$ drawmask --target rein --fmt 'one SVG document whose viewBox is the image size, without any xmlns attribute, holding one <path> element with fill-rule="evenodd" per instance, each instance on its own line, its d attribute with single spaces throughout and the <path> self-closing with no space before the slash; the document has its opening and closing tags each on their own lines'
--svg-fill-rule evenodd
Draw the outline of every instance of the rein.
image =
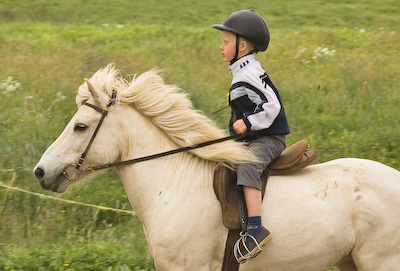
<svg viewBox="0 0 400 271">
<path fill-rule="evenodd" d="M 123 161 L 112 163 L 95 166 L 89 166 L 87 169 L 83 170 L 80 169 L 91 146 L 104 120 L 108 113 L 108 108 L 115 105 L 117 93 L 116 90 L 113 90 L 111 98 L 106 110 L 91 104 L 85 101 L 81 104 L 91 108 L 101 113 L 102 115 L 92 136 L 85 150 L 79 159 L 77 164 L 72 164 L 68 167 L 74 167 L 77 171 L 72 177 L 68 174 L 67 170 L 68 166 L 64 171 L 63 174 L 65 178 L 71 181 L 74 181 L 78 179 L 82 173 L 90 172 L 117 166 L 131 165 L 137 163 L 154 159 L 182 152 L 184 152 L 203 147 L 222 142 L 233 139 L 238 139 L 243 135 L 239 134 L 225 137 L 196 144 L 189 146 L 176 149 L 156 154 L 141 157 Z M 211 116 L 227 108 L 228 107 L 224 107 L 208 115 Z"/>
</svg>

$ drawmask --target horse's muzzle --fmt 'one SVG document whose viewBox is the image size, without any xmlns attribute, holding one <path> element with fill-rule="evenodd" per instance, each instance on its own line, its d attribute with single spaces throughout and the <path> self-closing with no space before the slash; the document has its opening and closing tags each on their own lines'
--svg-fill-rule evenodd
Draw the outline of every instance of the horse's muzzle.
<svg viewBox="0 0 400 271">
<path fill-rule="evenodd" d="M 69 180 L 65 177 L 63 173 L 54 175 L 54 177 L 50 176 L 52 174 L 47 174 L 45 170 L 41 167 L 40 166 L 36 166 L 33 173 L 38 180 L 42 188 L 46 190 L 50 190 L 54 192 L 62 193 L 66 191 L 68 187 L 69 183 Z"/>
</svg>

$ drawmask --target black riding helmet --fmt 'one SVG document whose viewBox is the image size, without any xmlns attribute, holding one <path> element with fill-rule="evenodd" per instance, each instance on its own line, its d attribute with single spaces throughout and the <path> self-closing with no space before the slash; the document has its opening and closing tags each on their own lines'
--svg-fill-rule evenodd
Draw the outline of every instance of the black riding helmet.
<svg viewBox="0 0 400 271">
<path fill-rule="evenodd" d="M 213 28 L 223 31 L 225 30 L 233 33 L 246 39 L 252 43 L 256 49 L 256 52 L 261 51 L 265 51 L 269 45 L 270 35 L 269 28 L 265 20 L 257 13 L 251 9 L 249 10 L 241 10 L 234 12 L 230 15 L 220 24 L 214 24 Z"/>
</svg>

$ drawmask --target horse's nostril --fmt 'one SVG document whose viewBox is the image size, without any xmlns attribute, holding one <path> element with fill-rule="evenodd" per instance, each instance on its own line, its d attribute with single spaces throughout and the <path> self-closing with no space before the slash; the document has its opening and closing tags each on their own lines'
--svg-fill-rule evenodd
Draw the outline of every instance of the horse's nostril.
<svg viewBox="0 0 400 271">
<path fill-rule="evenodd" d="M 42 180 L 43 179 L 45 174 L 44 170 L 39 167 L 35 170 L 34 174 L 38 180 Z"/>
</svg>

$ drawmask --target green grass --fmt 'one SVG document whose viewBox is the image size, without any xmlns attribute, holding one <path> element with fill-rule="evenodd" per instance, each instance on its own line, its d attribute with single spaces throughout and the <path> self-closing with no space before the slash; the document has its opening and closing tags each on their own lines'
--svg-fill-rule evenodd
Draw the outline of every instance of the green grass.
<svg viewBox="0 0 400 271">
<path fill-rule="evenodd" d="M 145 242 L 138 243 L 137 240 L 109 240 L 103 237 L 102 240 L 98 240 L 90 242 L 86 241 L 72 240 L 63 241 L 62 246 L 59 244 L 33 244 L 28 247 L 24 247 L 13 245 L 8 246 L 6 251 L 2 252 L 0 256 L 0 270 L 7 271 L 14 271 L 18 270 L 25 271 L 46 271 L 50 270 L 81 271 L 96 271 L 100 270 L 125 271 L 141 271 L 154 270 L 150 257 L 146 251 L 146 246 Z"/>
<path fill-rule="evenodd" d="M 366 0 L 351 1 L 347 0 L 327 0 L 287 1 L 271 0 L 267 2 L 258 0 L 246 0 L 236 1 L 232 0 L 208 1 L 194 0 L 190 1 L 174 0 L 150 0 L 144 1 L 136 0 L 132 1 L 120 0 L 109 1 L 101 0 L 88 0 L 84 1 L 78 0 L 63 1 L 57 0 L 20 0 L 16 1 L 10 0 L 0 0 L 0 22 L 4 23 L 13 22 L 48 22 L 54 24 L 87 24 L 99 26 L 106 24 L 114 25 L 118 24 L 131 25 L 143 24 L 162 25 L 172 25 L 180 27 L 205 27 L 220 22 L 230 13 L 238 9 L 244 9 L 253 8 L 265 17 L 273 29 L 296 29 L 303 26 L 336 27 L 346 26 L 350 28 L 358 27 L 373 28 L 388 27 L 392 29 L 399 29 L 398 16 L 400 9 L 397 0 L 386 0 L 382 1 Z"/>
<path fill-rule="evenodd" d="M 99 1 L 27 1 L 0 1 L 0 152 L 0 181 L 52 196 L 129 210 L 129 203 L 115 170 L 86 183 L 75 185 L 66 194 L 56 195 L 41 189 L 30 171 L 43 152 L 60 133 L 76 110 L 74 100 L 77 88 L 98 69 L 114 62 L 125 74 L 140 73 L 153 68 L 161 69 L 167 83 L 176 84 L 189 93 L 195 107 L 209 113 L 225 105 L 225 95 L 230 85 L 230 75 L 219 54 L 220 33 L 210 28 L 211 24 L 220 22 L 234 9 L 253 7 L 267 18 L 273 37 L 268 51 L 257 56 L 281 93 L 292 131 L 288 138 L 289 144 L 305 137 L 320 153 L 319 162 L 341 157 L 359 157 L 377 160 L 400 170 L 400 140 L 398 134 L 400 127 L 400 103 L 398 71 L 400 42 L 398 16 L 400 7 L 393 1 L 269 1 L 268 7 L 265 2 L 245 1 Z M 58 202 L 0 188 L 0 270 L 154 270 L 139 221 L 131 216 Z M 225 127 L 230 113 L 225 111 L 213 117 L 218 126 Z M 11 172 L 3 169 L 15 169 L 17 174 L 14 181 Z M 319 46 L 333 54 L 318 53 Z M 3 85 L 9 79 L 15 90 Z M 85 258 L 94 263 L 91 268 Z"/>
<path fill-rule="evenodd" d="M 59 26 L 39 23 L 33 24 L 14 23 L 0 25 L 2 59 L 2 63 L 9 63 L 0 68 L 1 81 L 12 75 L 21 85 L 16 91 L 1 95 L 6 108 L 1 111 L 1 129 L 4 130 L 2 163 L 5 168 L 13 168 L 18 162 L 24 168 L 32 165 L 46 147 L 60 132 L 75 111 L 74 98 L 77 87 L 97 69 L 113 62 L 126 73 L 139 73 L 155 67 L 163 70 L 165 80 L 169 83 L 178 84 L 190 94 L 196 107 L 208 113 L 223 106 L 230 79 L 225 65 L 220 59 L 218 50 L 219 36 L 205 28 L 155 26 L 98 27 L 85 25 Z M 292 132 L 289 142 L 305 137 L 322 151 L 321 160 L 350 156 L 374 159 L 396 167 L 399 161 L 397 129 L 399 125 L 398 113 L 399 95 L 397 91 L 398 81 L 396 74 L 398 42 L 398 34 L 381 30 L 361 32 L 357 30 L 345 28 L 338 29 L 310 28 L 306 27 L 290 32 L 277 32 L 267 54 L 257 56 L 281 91 L 289 118 Z M 214 118 L 220 127 L 225 127 L 228 111 Z M 326 48 L 336 51 L 330 55 L 319 55 L 315 53 L 318 47 Z M 380 43 L 379 47 L 370 45 Z M 24 156 L 27 152 L 33 155 Z"/>
</svg>

